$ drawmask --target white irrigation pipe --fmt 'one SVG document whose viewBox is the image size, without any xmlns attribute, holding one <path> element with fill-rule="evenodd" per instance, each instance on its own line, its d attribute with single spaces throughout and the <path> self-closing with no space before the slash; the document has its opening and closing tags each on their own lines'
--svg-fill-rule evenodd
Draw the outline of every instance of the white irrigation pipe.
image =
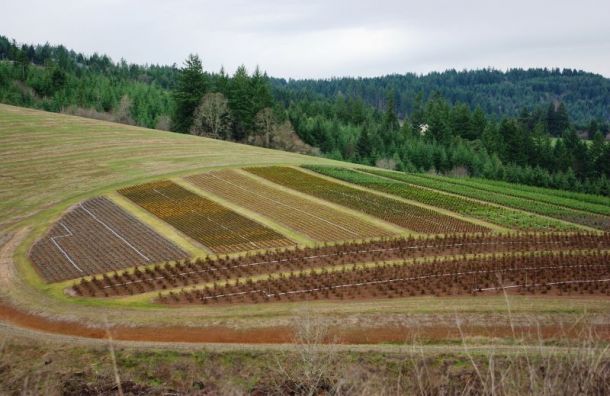
<svg viewBox="0 0 610 396">
<path fill-rule="evenodd" d="M 72 237 L 73 233 L 61 222 L 59 224 L 63 227 L 68 234 L 51 237 L 50 239 L 54 245 L 55 245 L 68 261 L 80 272 L 84 272 L 72 259 L 67 253 L 59 244 L 56 240 L 57 239 L 67 237 Z"/>
<path fill-rule="evenodd" d="M 526 243 L 518 241 L 504 241 L 502 242 L 483 242 L 461 243 L 441 245 L 420 245 L 395 248 L 359 250 L 342 253 L 336 253 L 321 255 L 312 255 L 294 259 L 290 258 L 242 264 L 228 267 L 213 268 L 177 273 L 176 276 L 184 276 L 207 272 L 211 272 L 269 264 L 280 263 L 295 260 L 310 260 L 318 258 L 322 258 L 340 256 L 344 256 L 363 253 L 386 252 L 399 250 L 442 247 L 441 248 L 465 246 L 486 245 L 504 245 Z M 105 289 L 113 287 L 123 286 L 154 280 L 164 279 L 165 276 L 160 276 L 156 277 L 120 283 L 116 283 L 102 287 Z M 558 244 L 562 241 L 540 241 L 535 244 Z"/>
<path fill-rule="evenodd" d="M 249 190 L 230 181 L 219 177 L 213 174 L 208 174 L 211 176 L 223 182 L 227 183 L 231 185 L 247 192 L 250 194 L 258 196 L 264 199 L 275 203 L 281 205 L 285 206 L 291 209 L 312 217 L 323 222 L 327 223 L 351 234 L 357 236 L 358 234 L 342 226 L 308 212 L 298 208 L 292 206 L 272 198 L 267 197 L 262 194 Z"/>
<path fill-rule="evenodd" d="M 552 282 L 537 284 L 510 285 L 508 286 L 496 287 L 477 289 L 473 289 L 473 291 L 481 291 L 500 290 L 513 288 L 526 287 L 537 287 L 541 286 L 567 284 L 589 283 L 604 282 L 609 282 L 610 278 L 605 279 L 593 280 L 577 280 L 556 282 Z"/>
<path fill-rule="evenodd" d="M 109 226 L 105 223 L 99 219 L 90 211 L 86 208 L 84 207 L 82 203 L 78 205 L 86 212 L 95 220 L 101 224 L 120 240 L 122 241 L 132 249 L 143 258 L 147 261 L 150 261 L 150 259 L 142 253 L 134 246 Z"/>
<path fill-rule="evenodd" d="M 329 290 L 341 288 L 365 286 L 375 284 L 380 284 L 407 281 L 428 279 L 438 277 L 443 277 L 469 275 L 476 274 L 528 270 L 534 270 L 553 269 L 566 268 L 583 267 L 583 265 L 573 265 L 571 266 L 556 266 L 536 267 L 483 271 L 472 271 L 421 276 L 415 277 L 390 279 L 346 284 L 325 286 L 316 288 L 295 290 L 285 292 L 271 293 L 265 293 L 266 297 L 270 297 L 293 294 L 299 294 L 325 290 Z M 238 295 L 257 292 L 265 292 L 261 289 L 256 290 L 236 293 L 229 293 L 211 296 L 205 296 L 200 298 L 201 300 L 212 299 L 228 296 Z M 603 280 L 583 281 L 570 281 L 546 283 L 541 285 L 552 285 L 566 283 L 601 282 L 610 281 L 610 279 L 601 279 Z M 474 289 L 471 291 L 481 291 L 496 290 L 501 288 L 487 288 L 483 289 Z M 504 288 L 514 288 L 519 287 L 522 285 L 512 285 Z M 596 265 L 594 266 L 585 266 L 586 268 L 604 266 L 602 265 Z"/>
</svg>

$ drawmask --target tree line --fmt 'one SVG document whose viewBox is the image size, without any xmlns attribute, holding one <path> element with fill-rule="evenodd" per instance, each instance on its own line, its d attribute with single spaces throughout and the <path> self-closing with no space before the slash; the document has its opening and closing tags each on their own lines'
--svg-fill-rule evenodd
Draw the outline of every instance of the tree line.
<svg viewBox="0 0 610 396">
<path fill-rule="evenodd" d="M 610 80 L 600 75 L 571 69 L 511 69 L 505 72 L 492 69 L 434 72 L 423 75 L 411 73 L 369 78 L 355 78 L 351 77 L 311 80 L 296 80 L 272 79 L 272 84 L 278 98 L 285 102 L 316 96 L 321 98 L 332 99 L 340 95 L 348 97 L 359 97 L 366 103 L 382 111 L 385 106 L 388 90 L 394 90 L 396 110 L 401 117 L 413 112 L 417 95 L 423 91 L 425 101 L 437 92 L 453 103 L 463 103 L 473 108 L 479 107 L 487 114 L 496 118 L 518 115 L 523 107 L 531 109 L 546 105 L 551 101 L 560 98 L 567 106 L 571 120 L 579 127 L 585 127 L 593 120 L 607 122 L 610 118 Z"/>
<path fill-rule="evenodd" d="M 178 75 L 176 86 L 172 93 L 175 105 L 172 121 L 172 131 L 189 133 L 210 137 L 249 143 L 267 147 L 277 148 L 300 152 L 310 153 L 313 149 L 301 141 L 288 121 L 284 110 L 272 96 L 268 76 L 258 68 L 250 75 L 245 66 L 239 66 L 232 76 L 227 75 L 222 69 L 218 74 L 205 72 L 200 58 L 196 55 L 190 55 Z"/>
<path fill-rule="evenodd" d="M 57 112 L 61 111 L 153 128 L 167 128 L 173 107 L 170 91 L 175 83 L 178 69 L 175 65 L 167 66 L 128 64 L 125 60 L 115 63 L 106 55 L 95 54 L 88 56 L 67 49 L 63 46 L 18 44 L 0 35 L 0 102 Z"/>
<path fill-rule="evenodd" d="M 333 100 L 321 99 L 303 99 L 290 103 L 287 109 L 288 115 L 297 132 L 307 144 L 320 148 L 328 157 L 382 167 L 413 172 L 436 172 L 446 174 L 460 174 L 606 195 L 610 194 L 610 144 L 605 139 L 605 131 L 598 126 L 592 132 L 592 140 L 581 139 L 570 119 L 565 105 L 552 103 L 532 110 L 523 109 L 517 117 L 505 117 L 498 119 L 485 113 L 480 107 L 473 109 L 463 103 L 451 104 L 438 92 L 425 99 L 423 94 L 416 95 L 412 112 L 407 117 L 400 117 L 396 109 L 395 92 L 389 91 L 385 100 L 386 106 L 384 112 L 365 104 L 361 98 L 340 95 Z"/>
<path fill-rule="evenodd" d="M 592 74 L 569 70 L 512 70 L 505 73 L 493 70 L 434 73 L 425 76 L 399 75 L 369 79 L 295 80 L 288 81 L 271 78 L 257 68 L 250 74 L 242 65 L 231 75 L 222 70 L 217 73 L 204 70 L 202 60 L 196 55 L 190 55 L 182 66 L 134 65 L 122 60 L 116 64 L 106 55 L 83 55 L 60 46 L 42 45 L 20 45 L 0 35 L 0 102 L 65 112 L 154 128 L 164 129 L 306 153 L 315 153 L 337 159 L 408 171 L 462 174 L 586 192 L 610 195 L 610 148 L 604 137 L 609 132 L 608 121 L 609 80 Z"/>
</svg>

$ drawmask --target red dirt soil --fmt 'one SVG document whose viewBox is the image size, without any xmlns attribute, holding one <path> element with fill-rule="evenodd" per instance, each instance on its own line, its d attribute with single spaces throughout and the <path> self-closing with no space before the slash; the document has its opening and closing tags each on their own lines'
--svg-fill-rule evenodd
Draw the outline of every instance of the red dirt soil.
<svg viewBox="0 0 610 396">
<path fill-rule="evenodd" d="M 279 327 L 247 328 L 240 330 L 221 326 L 197 328 L 180 326 L 164 327 L 135 327 L 115 326 L 110 329 L 113 340 L 154 342 L 210 343 L 262 344 L 277 344 L 294 342 L 294 331 L 289 327 Z M 421 341 L 439 341 L 451 339 L 460 339 L 460 330 L 455 326 L 440 326 L 419 328 L 402 326 L 390 326 L 370 328 L 357 327 L 343 328 L 330 328 L 326 342 L 348 344 L 408 343 L 415 338 Z M 69 336 L 97 339 L 107 339 L 106 329 L 98 327 L 89 327 L 77 322 L 59 321 L 24 312 L 0 302 L 0 320 L 28 329 Z M 547 339 L 558 338 L 577 338 L 583 330 L 577 326 L 567 329 L 557 325 L 546 325 L 539 327 L 515 327 L 516 337 L 530 337 L 537 340 L 538 334 Z M 469 337 L 512 337 L 513 331 L 509 326 L 463 326 L 462 333 Z M 600 339 L 610 341 L 610 325 L 596 325 L 592 327 Z"/>
</svg>

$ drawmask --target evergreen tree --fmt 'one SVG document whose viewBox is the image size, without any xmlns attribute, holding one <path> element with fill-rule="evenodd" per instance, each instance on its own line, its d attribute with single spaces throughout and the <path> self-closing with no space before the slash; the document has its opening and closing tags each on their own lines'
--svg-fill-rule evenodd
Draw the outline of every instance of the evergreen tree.
<svg viewBox="0 0 610 396">
<path fill-rule="evenodd" d="M 518 165 L 526 165 L 529 157 L 528 152 L 529 145 L 527 133 L 523 127 L 513 119 L 505 119 L 500 123 L 499 132 L 506 144 L 503 160 L 514 163 Z"/>
<path fill-rule="evenodd" d="M 567 130 L 568 129 L 570 125 L 569 116 L 566 108 L 564 103 L 562 101 L 558 106 L 556 118 L 557 126 L 557 127 L 560 134 Z"/>
<path fill-rule="evenodd" d="M 258 66 L 257 66 L 254 73 L 251 78 L 252 92 L 253 97 L 252 102 L 253 107 L 252 111 L 255 116 L 261 109 L 269 108 L 273 106 L 273 99 L 268 81 L 267 75 L 262 73 L 261 72 Z"/>
<path fill-rule="evenodd" d="M 388 91 L 386 99 L 386 110 L 383 121 L 382 127 L 386 133 L 390 134 L 398 130 L 400 127 L 398 118 L 396 114 L 395 103 L 395 91 Z"/>
<path fill-rule="evenodd" d="M 451 127 L 453 135 L 460 136 L 466 139 L 472 139 L 473 131 L 472 133 L 473 128 L 470 109 L 466 104 L 462 103 L 457 103 L 453 108 L 451 112 Z"/>
<path fill-rule="evenodd" d="M 184 67 L 180 71 L 178 78 L 177 85 L 173 92 L 173 96 L 175 103 L 175 111 L 172 120 L 172 130 L 180 132 L 188 132 L 192 124 L 193 118 L 193 114 L 205 92 L 206 92 L 207 84 L 206 78 L 203 72 L 202 64 L 200 58 L 196 55 L 192 54 L 186 59 Z"/>
<path fill-rule="evenodd" d="M 418 135 L 422 125 L 425 124 L 425 109 L 423 101 L 423 92 L 419 91 L 417 94 L 414 101 L 412 113 L 410 117 L 412 123 L 413 129 Z"/>
<path fill-rule="evenodd" d="M 426 107 L 426 119 L 428 127 L 426 134 L 427 137 L 441 144 L 450 144 L 452 139 L 451 129 L 449 123 L 449 107 L 446 101 L 438 94 L 436 97 L 429 101 Z"/>
<path fill-rule="evenodd" d="M 487 120 L 484 112 L 480 106 L 477 106 L 475 110 L 472 115 L 471 126 L 470 132 L 468 136 L 463 136 L 466 138 L 472 140 L 476 139 L 480 139 L 487 125 Z"/>
<path fill-rule="evenodd" d="M 229 104 L 233 117 L 234 126 L 233 129 L 233 139 L 240 141 L 247 138 L 248 134 L 252 132 L 254 128 L 253 97 L 253 90 L 248 73 L 244 65 L 240 65 L 237 69 L 230 81 L 228 94 Z"/>
</svg>

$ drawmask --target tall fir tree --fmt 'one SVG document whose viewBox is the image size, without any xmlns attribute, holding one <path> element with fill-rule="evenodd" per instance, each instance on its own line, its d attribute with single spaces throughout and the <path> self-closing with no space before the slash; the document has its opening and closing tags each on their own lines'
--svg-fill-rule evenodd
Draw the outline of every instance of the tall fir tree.
<svg viewBox="0 0 610 396">
<path fill-rule="evenodd" d="M 172 130 L 179 132 L 187 132 L 191 126 L 193 121 L 193 114 L 205 92 L 206 94 L 207 84 L 206 77 L 203 71 L 201 59 L 196 55 L 192 54 L 186 59 L 184 67 L 180 71 L 176 87 L 173 92 L 175 107 L 174 115 L 172 119 Z"/>
</svg>

